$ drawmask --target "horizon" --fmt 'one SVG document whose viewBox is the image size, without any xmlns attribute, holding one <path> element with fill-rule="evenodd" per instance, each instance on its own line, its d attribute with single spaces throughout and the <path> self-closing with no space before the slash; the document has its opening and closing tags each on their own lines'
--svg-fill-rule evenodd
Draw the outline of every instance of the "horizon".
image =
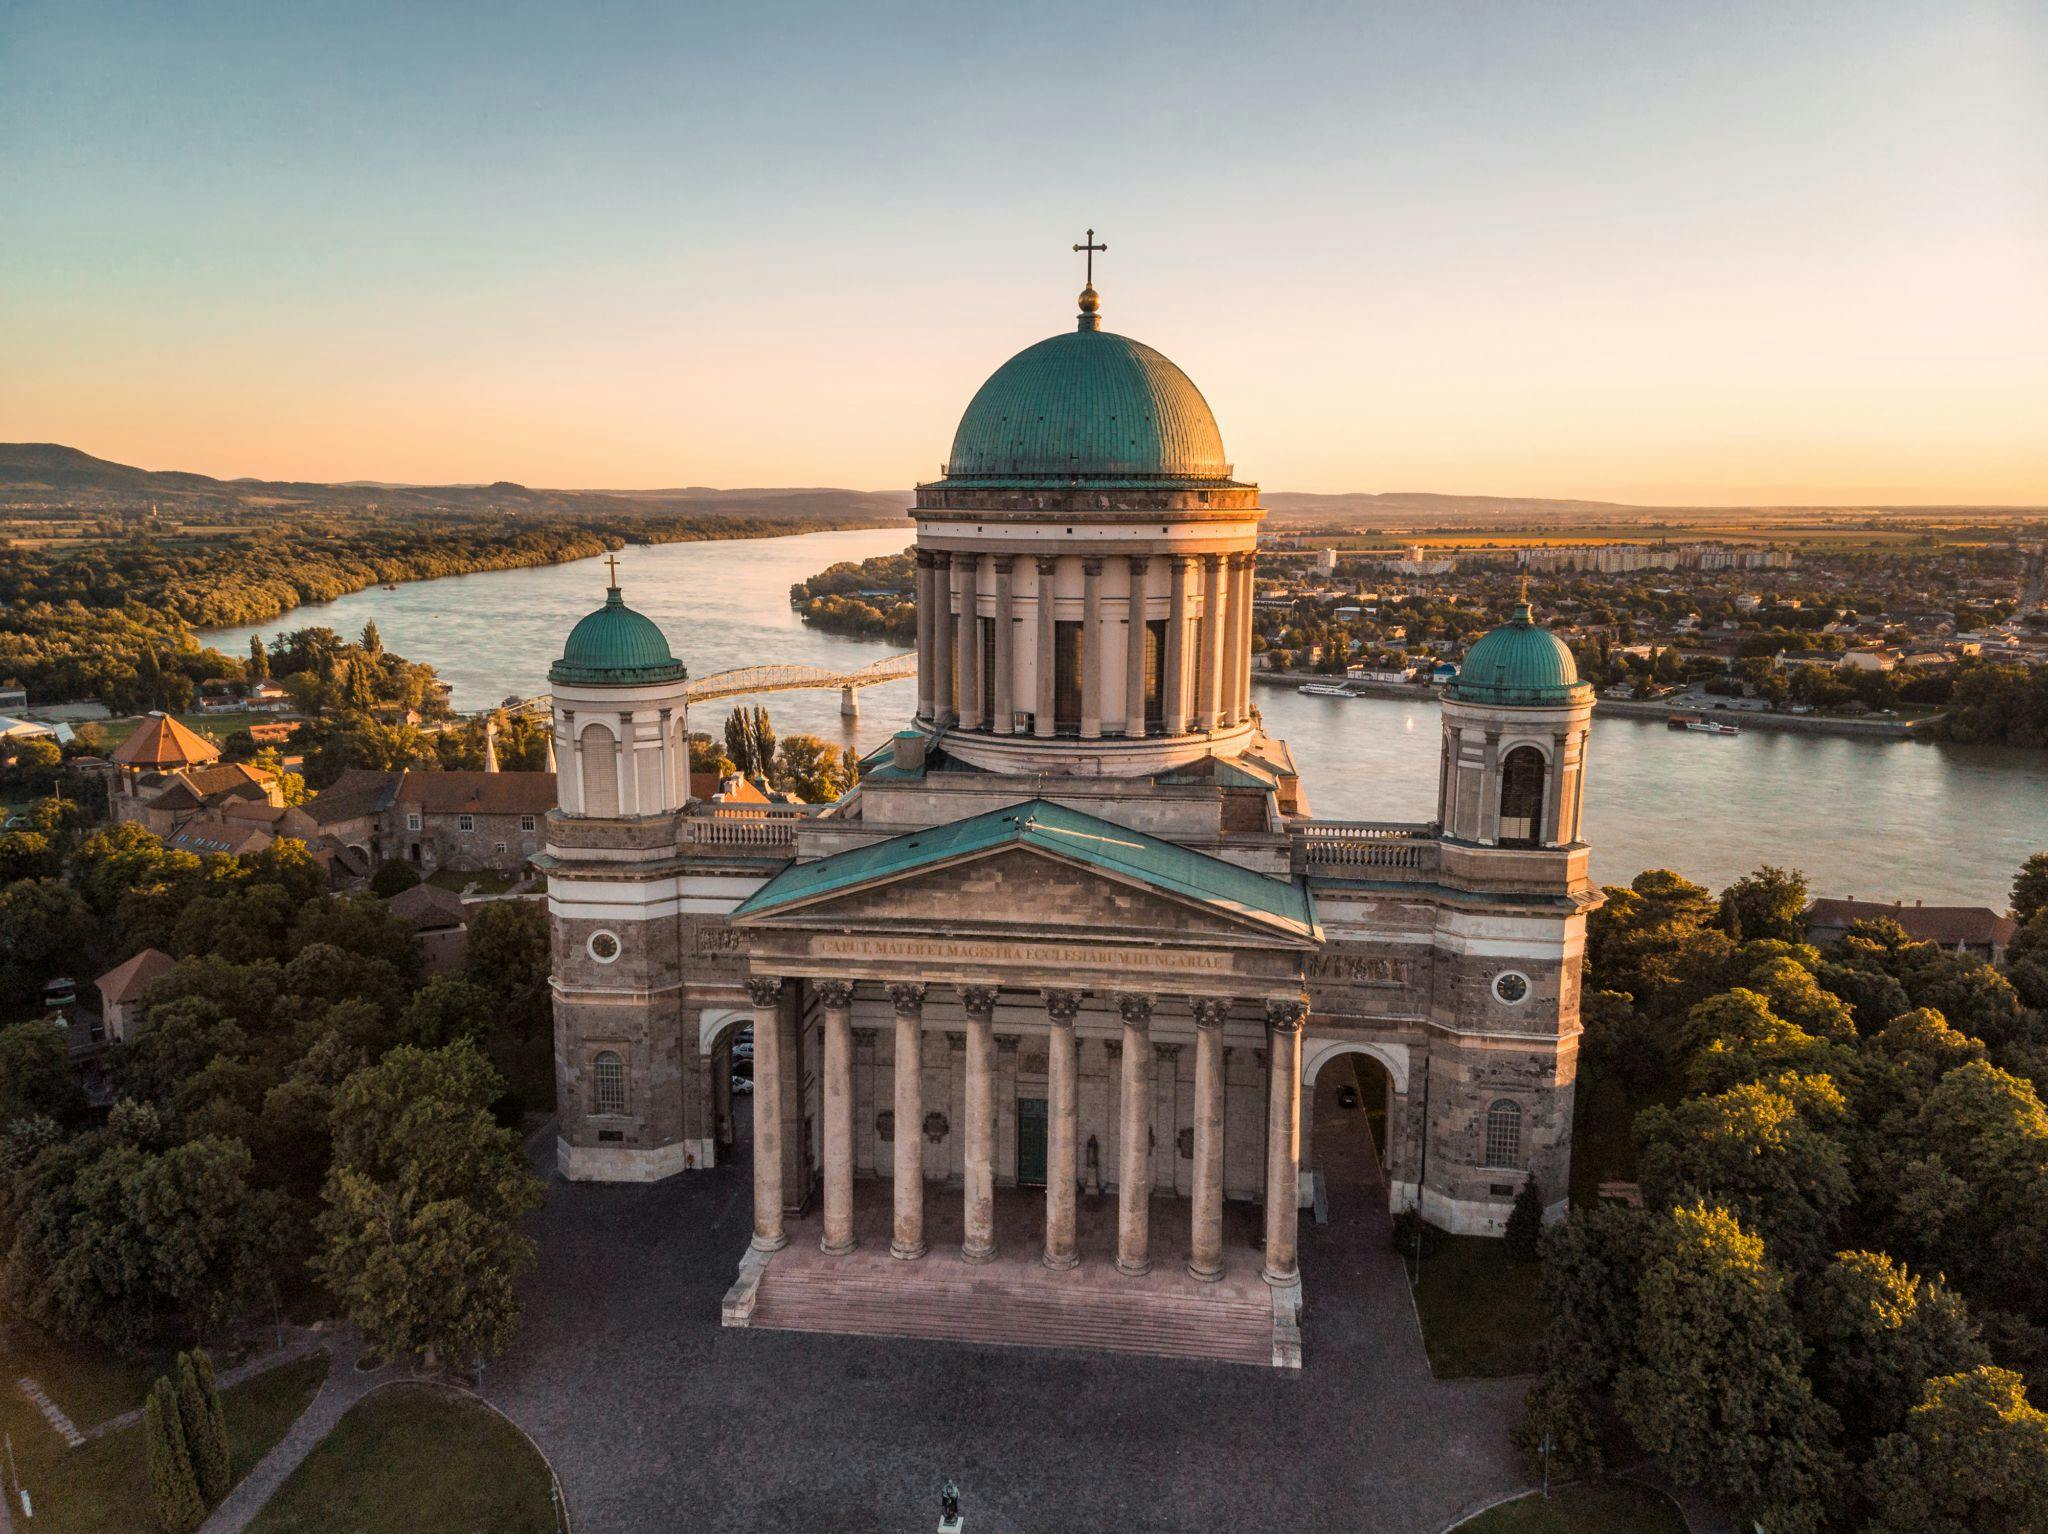
<svg viewBox="0 0 2048 1534">
<path fill-rule="evenodd" d="M 25 6 L 0 66 L 1 194 L 18 215 L 0 262 L 0 320 L 15 362 L 0 390 L 4 434 L 222 478 L 658 489 L 912 484 L 933 477 L 973 390 L 1012 353 L 1071 324 L 1084 228 L 1095 228 L 1106 326 L 1158 346 L 1205 392 L 1242 478 L 1304 494 L 1428 493 L 1676 507 L 2034 506 L 2048 501 L 2048 172 L 2048 15 L 2016 3 L 1950 8 L 1891 0 L 1842 29 L 1830 18 L 1741 4 L 1711 19 L 1588 3 L 1519 14 L 1468 6 L 1390 18 L 1317 10 L 1284 27 L 1252 8 L 1219 7 L 1174 23 L 1184 57 L 1219 63 L 1164 92 L 1143 84 L 1166 12 L 991 14 L 969 36 L 913 5 L 874 19 L 798 4 L 724 17 L 627 5 L 595 18 L 517 9 L 486 30 L 456 7 L 304 17 L 221 3 L 178 14 Z"/>
</svg>

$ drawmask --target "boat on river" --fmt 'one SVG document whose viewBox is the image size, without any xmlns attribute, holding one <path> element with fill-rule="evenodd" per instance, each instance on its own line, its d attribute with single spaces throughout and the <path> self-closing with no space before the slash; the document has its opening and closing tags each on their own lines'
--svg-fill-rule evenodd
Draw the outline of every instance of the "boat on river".
<svg viewBox="0 0 2048 1534">
<path fill-rule="evenodd" d="M 1297 689 L 1298 694 L 1312 696 L 1345 697 L 1357 696 L 1348 686 L 1341 684 L 1315 682 L 1300 685 Z"/>
<path fill-rule="evenodd" d="M 1734 736 L 1739 734 L 1739 727 L 1732 723 L 1708 720 L 1701 718 L 1688 722 L 1684 727 L 1687 731 L 1713 735 Z"/>
</svg>

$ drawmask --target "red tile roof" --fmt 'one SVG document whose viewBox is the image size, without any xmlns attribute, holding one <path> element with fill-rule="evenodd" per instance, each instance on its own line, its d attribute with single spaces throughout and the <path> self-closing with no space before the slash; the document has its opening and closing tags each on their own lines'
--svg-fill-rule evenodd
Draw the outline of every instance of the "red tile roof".
<svg viewBox="0 0 2048 1534">
<path fill-rule="evenodd" d="M 1889 919 L 1898 923 L 1914 941 L 1935 943 L 1952 948 L 1960 944 L 2003 948 L 2018 931 L 2018 923 L 1988 908 L 1892 904 L 1842 899 L 1816 899 L 1807 914 L 1808 928 L 1845 929 L 1857 921 Z"/>
<path fill-rule="evenodd" d="M 148 984 L 174 967 L 175 961 L 168 955 L 152 947 L 146 948 L 98 978 L 96 984 L 101 993 L 104 1005 L 115 1005 L 137 998 Z"/>
<path fill-rule="evenodd" d="M 556 774 L 543 772 L 430 771 L 405 773 L 394 802 L 417 806 L 426 813 L 544 814 L 556 807 Z"/>
<path fill-rule="evenodd" d="M 220 748 L 168 715 L 158 713 L 152 715 L 111 753 L 111 759 L 118 764 L 133 767 L 175 767 L 211 763 L 220 757 Z"/>
</svg>

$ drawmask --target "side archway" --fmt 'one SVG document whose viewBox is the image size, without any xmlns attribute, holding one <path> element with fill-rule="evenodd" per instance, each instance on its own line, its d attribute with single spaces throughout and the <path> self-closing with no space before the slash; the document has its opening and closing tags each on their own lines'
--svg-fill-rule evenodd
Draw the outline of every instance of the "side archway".
<svg viewBox="0 0 2048 1534">
<path fill-rule="evenodd" d="M 1301 1136 L 1302 1204 L 1313 1205 L 1317 1222 L 1346 1221 L 1367 1212 L 1374 1221 L 1391 1206 L 1390 1182 L 1398 1180 L 1403 1159 L 1404 1106 L 1410 1071 L 1410 1047 L 1396 1041 L 1309 1039 L 1304 1050 Z"/>
</svg>

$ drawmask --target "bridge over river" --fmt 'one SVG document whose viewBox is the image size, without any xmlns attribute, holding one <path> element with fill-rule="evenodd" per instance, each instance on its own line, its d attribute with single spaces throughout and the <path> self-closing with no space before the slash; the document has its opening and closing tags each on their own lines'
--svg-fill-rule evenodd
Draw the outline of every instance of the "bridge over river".
<svg viewBox="0 0 2048 1534">
<path fill-rule="evenodd" d="M 727 698 L 789 691 L 838 689 L 841 694 L 841 717 L 858 719 L 858 692 L 863 687 L 916 677 L 917 656 L 914 650 L 877 660 L 849 672 L 806 663 L 770 663 L 728 669 L 688 681 L 687 698 L 692 705 Z M 552 707 L 551 695 L 543 694 L 506 703 L 505 710 L 510 713 L 549 714 Z"/>
</svg>

